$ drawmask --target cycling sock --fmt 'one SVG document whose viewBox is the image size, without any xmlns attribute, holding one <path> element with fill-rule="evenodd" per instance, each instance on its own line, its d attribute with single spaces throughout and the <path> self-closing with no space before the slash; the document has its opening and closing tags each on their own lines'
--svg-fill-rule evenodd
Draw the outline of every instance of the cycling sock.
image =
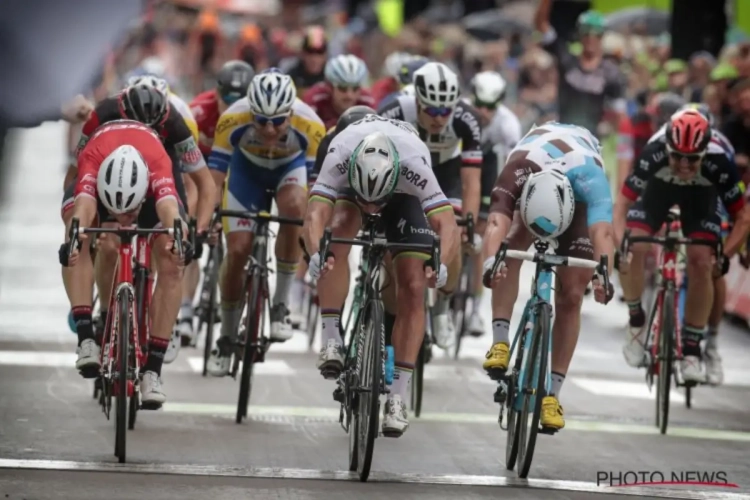
<svg viewBox="0 0 750 500">
<path fill-rule="evenodd" d="M 291 288 L 291 301 L 295 306 L 299 307 L 303 301 L 305 297 L 305 293 L 306 287 L 304 280 L 295 277 L 292 283 Z"/>
<path fill-rule="evenodd" d="M 321 309 L 322 337 L 323 345 L 326 346 L 329 340 L 333 339 L 339 344 L 343 344 L 340 331 L 340 323 L 341 311 L 338 309 Z"/>
<path fill-rule="evenodd" d="M 102 309 L 99 314 L 99 321 L 96 329 L 95 330 L 95 341 L 101 348 L 103 341 L 104 333 L 108 325 L 109 320 L 108 315 L 108 310 Z"/>
<path fill-rule="evenodd" d="M 439 315 L 447 313 L 449 308 L 450 304 L 451 295 L 445 293 L 441 291 L 437 291 L 435 299 L 435 303 L 432 309 L 434 315 Z"/>
<path fill-rule="evenodd" d="M 708 329 L 706 339 L 706 349 L 711 349 L 716 350 L 718 347 L 717 337 L 718 335 L 718 326 L 709 326 Z"/>
<path fill-rule="evenodd" d="M 89 306 L 74 306 L 71 310 L 78 337 L 78 345 L 80 346 L 83 341 L 89 339 L 94 339 L 94 334 L 92 318 L 92 308 Z"/>
<path fill-rule="evenodd" d="M 627 305 L 629 310 L 629 323 L 631 327 L 639 328 L 644 326 L 646 320 L 644 311 L 643 311 L 640 298 L 639 300 L 633 301 L 627 301 Z"/>
<path fill-rule="evenodd" d="M 169 345 L 169 339 L 164 339 L 152 337 L 149 340 L 147 359 L 142 372 L 151 371 L 160 376 L 163 363 L 164 357 Z"/>
<path fill-rule="evenodd" d="M 393 329 L 395 322 L 395 315 L 385 311 L 384 314 L 385 346 L 392 346 L 392 335 Z"/>
<path fill-rule="evenodd" d="M 288 262 L 277 259 L 276 274 L 276 287 L 273 299 L 273 305 L 284 304 L 289 304 L 289 295 L 292 284 L 295 279 L 296 271 L 298 264 L 297 262 Z"/>
<path fill-rule="evenodd" d="M 482 300 L 482 291 L 479 291 L 474 294 L 472 302 L 472 315 L 476 315 L 480 314 Z"/>
<path fill-rule="evenodd" d="M 552 389 L 549 395 L 557 397 L 559 399 L 560 392 L 566 376 L 567 375 L 552 371 L 551 374 Z"/>
<path fill-rule="evenodd" d="M 193 312 L 192 299 L 188 298 L 184 298 L 181 305 L 180 310 L 179 316 L 181 320 L 189 320 L 193 318 Z"/>
<path fill-rule="evenodd" d="M 395 366 L 393 382 L 391 389 L 390 396 L 397 395 L 401 396 L 402 401 L 406 401 L 410 397 L 411 381 L 412 375 L 414 368 L 413 364 L 395 362 Z"/>
<path fill-rule="evenodd" d="M 238 326 L 241 318 L 242 310 L 240 301 L 236 302 L 226 302 L 222 301 L 221 306 L 221 313 L 222 317 L 221 326 L 221 338 L 236 338 Z"/>
<path fill-rule="evenodd" d="M 694 356 L 701 357 L 700 341 L 702 340 L 705 332 L 705 328 L 701 328 L 685 325 L 684 324 L 682 332 L 683 355 L 688 356 Z"/>
<path fill-rule="evenodd" d="M 509 328 L 510 324 L 508 319 L 497 318 L 492 320 L 493 341 L 493 345 L 502 342 L 509 343 Z"/>
</svg>

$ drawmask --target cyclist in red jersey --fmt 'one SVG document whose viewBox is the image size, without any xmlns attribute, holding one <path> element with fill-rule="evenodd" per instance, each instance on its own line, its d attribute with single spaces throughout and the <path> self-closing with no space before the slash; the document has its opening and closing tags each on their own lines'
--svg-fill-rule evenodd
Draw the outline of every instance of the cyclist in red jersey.
<svg viewBox="0 0 750 500">
<path fill-rule="evenodd" d="M 172 162 L 157 134 L 145 125 L 132 120 L 122 120 L 108 123 L 98 128 L 78 156 L 79 171 L 74 191 L 74 199 L 64 201 L 62 211 L 68 223 L 73 216 L 78 219 L 82 228 L 98 225 L 104 227 L 137 225 L 142 228 L 171 227 L 175 219 L 184 217 L 172 173 Z M 183 264 L 192 258 L 192 248 L 186 241 L 184 260 L 173 253 L 174 241 L 163 234 L 151 241 L 152 254 L 158 273 L 152 301 L 152 326 L 148 358 L 142 370 L 142 403 L 145 408 L 157 409 L 167 400 L 161 387 L 160 372 L 180 305 Z M 85 378 L 94 378 L 99 374 L 101 348 L 97 345 L 91 318 L 93 278 L 93 265 L 90 255 L 90 245 L 83 244 L 68 258 L 68 240 L 60 248 L 59 256 L 63 269 L 63 280 L 70 300 L 79 339 L 76 366 Z M 114 273 L 109 273 L 109 283 L 99 286 L 101 304 L 109 304 Z"/>
<path fill-rule="evenodd" d="M 340 55 L 329 60 L 325 67 L 325 81 L 315 84 L 303 94 L 302 100 L 312 108 L 324 123 L 326 130 L 334 126 L 343 112 L 355 105 L 374 107 L 374 101 L 368 90 L 363 87 L 368 77 L 367 65 L 358 57 L 351 55 Z"/>
<path fill-rule="evenodd" d="M 206 159 L 210 155 L 216 126 L 220 115 L 232 104 L 245 95 L 250 82 L 255 74 L 254 70 L 248 63 L 238 60 L 232 60 L 224 64 L 217 76 L 217 85 L 215 89 L 205 91 L 197 95 L 189 105 L 196 120 L 199 131 L 199 146 L 201 151 Z"/>
<path fill-rule="evenodd" d="M 376 105 L 371 107 L 377 108 L 380 107 L 382 100 L 386 97 L 401 90 L 401 84 L 399 80 L 400 71 L 403 65 L 410 61 L 414 56 L 405 52 L 394 52 L 387 57 L 384 64 L 386 76 L 374 82 L 371 88 L 371 93 Z"/>
</svg>

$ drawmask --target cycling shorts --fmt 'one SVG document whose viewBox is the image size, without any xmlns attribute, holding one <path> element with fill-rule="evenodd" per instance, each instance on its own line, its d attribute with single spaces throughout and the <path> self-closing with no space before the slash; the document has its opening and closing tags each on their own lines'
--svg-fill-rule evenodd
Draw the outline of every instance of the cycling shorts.
<svg viewBox="0 0 750 500">
<path fill-rule="evenodd" d="M 587 207 L 585 203 L 576 202 L 573 219 L 568 229 L 557 238 L 557 248 L 555 252 L 557 255 L 592 260 L 594 257 L 593 246 L 589 237 L 587 222 Z M 525 226 L 518 211 L 513 215 L 513 220 L 507 240 L 511 249 L 526 251 L 533 243 L 535 238 Z"/>
<path fill-rule="evenodd" d="M 491 194 L 499 173 L 498 168 L 497 156 L 493 151 L 485 153 L 482 167 L 481 178 L 480 208 L 478 216 L 480 220 L 487 220 L 489 214 L 489 210 L 491 202 Z"/>
<path fill-rule="evenodd" d="M 289 185 L 297 185 L 304 189 L 307 185 L 307 171 L 305 157 L 301 154 L 284 166 L 273 169 L 259 166 L 252 163 L 245 157 L 239 149 L 235 149 L 230 160 L 224 196 L 222 204 L 222 209 L 249 211 L 270 211 L 273 194 L 283 187 Z M 226 218 L 222 221 L 225 233 L 242 231 L 251 232 L 255 230 L 255 223 L 249 220 L 234 218 Z"/>
<path fill-rule="evenodd" d="M 462 166 L 462 158 L 458 156 L 432 167 L 439 185 L 446 197 L 453 207 L 455 214 L 460 215 L 462 211 L 462 185 L 460 173 Z"/>
</svg>

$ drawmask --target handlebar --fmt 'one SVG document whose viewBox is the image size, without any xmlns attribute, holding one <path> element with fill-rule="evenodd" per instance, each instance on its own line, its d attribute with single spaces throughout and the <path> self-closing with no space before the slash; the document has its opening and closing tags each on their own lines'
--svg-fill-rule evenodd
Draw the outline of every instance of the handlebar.
<svg viewBox="0 0 750 500">
<path fill-rule="evenodd" d="M 79 234 L 114 234 L 118 236 L 122 239 L 124 244 L 129 243 L 133 237 L 142 236 L 166 234 L 174 238 L 176 252 L 182 257 L 184 256 L 183 239 L 183 224 L 182 220 L 178 218 L 174 219 L 173 228 L 156 228 L 146 229 L 135 226 L 127 227 L 105 228 L 80 228 L 80 222 L 78 218 L 74 217 L 71 221 L 69 232 L 69 237 L 68 258 L 72 256 L 73 251 L 79 247 L 80 241 Z"/>
<path fill-rule="evenodd" d="M 622 240 L 616 261 L 622 256 L 628 256 L 630 245 L 634 243 L 646 243 L 657 244 L 669 248 L 673 248 L 680 245 L 693 245 L 708 246 L 714 248 L 717 257 L 723 257 L 723 242 L 721 238 L 714 239 L 682 237 L 664 236 L 630 236 L 630 230 L 626 230 Z"/>
<path fill-rule="evenodd" d="M 304 221 L 300 219 L 273 215 L 268 212 L 264 211 L 255 212 L 238 210 L 218 210 L 216 213 L 218 217 L 227 217 L 253 220 L 260 223 L 269 223 L 274 222 L 282 224 L 302 226 Z"/>
</svg>

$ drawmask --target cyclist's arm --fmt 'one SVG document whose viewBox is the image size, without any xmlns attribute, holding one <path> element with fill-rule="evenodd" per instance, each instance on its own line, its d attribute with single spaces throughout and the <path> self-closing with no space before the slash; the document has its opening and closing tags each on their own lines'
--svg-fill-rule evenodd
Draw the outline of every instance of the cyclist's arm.
<svg viewBox="0 0 750 500">
<path fill-rule="evenodd" d="M 602 167 L 595 163 L 589 162 L 582 166 L 569 170 L 567 175 L 570 179 L 577 200 L 582 200 L 586 203 L 587 223 L 590 239 L 593 247 L 595 260 L 599 260 L 603 254 L 608 256 L 610 274 L 614 257 L 614 248 L 613 209 L 609 183 Z"/>
<path fill-rule="evenodd" d="M 468 105 L 462 105 L 457 111 L 454 120 L 454 126 L 462 141 L 462 151 L 461 156 L 462 166 L 460 173 L 462 184 L 462 200 L 463 216 L 471 214 L 476 221 L 480 204 L 482 155 L 481 143 L 482 129 L 480 125 L 480 117 L 474 108 Z"/>
<path fill-rule="evenodd" d="M 458 253 L 460 248 L 460 240 L 461 242 L 459 227 L 457 226 L 455 216 L 449 204 L 442 209 L 432 211 L 427 214 L 427 219 L 433 230 L 440 238 L 440 257 L 441 263 L 446 264 L 451 263 Z"/>
<path fill-rule="evenodd" d="M 212 217 L 216 196 L 215 192 L 216 188 L 205 161 L 185 117 L 178 113 L 174 105 L 170 103 L 171 111 L 175 113 L 168 119 L 173 122 L 169 124 L 170 139 L 174 141 L 174 150 L 181 163 L 183 170 L 195 184 L 198 192 L 198 199 L 196 211 L 197 229 L 201 232 L 208 229 Z"/>
<path fill-rule="evenodd" d="M 736 253 L 746 241 L 750 230 L 750 209 L 744 200 L 744 185 L 739 177 L 736 166 L 723 152 L 716 154 L 706 155 L 704 165 L 709 165 L 709 171 L 704 174 L 715 183 L 723 203 L 731 219 L 734 223 L 732 230 L 727 238 L 724 250 L 725 255 L 730 257 Z"/>
<path fill-rule="evenodd" d="M 221 206 L 222 200 L 222 194 L 226 177 L 229 169 L 234 146 L 231 141 L 232 132 L 246 122 L 242 113 L 231 113 L 227 111 L 221 115 L 216 126 L 213 145 L 208 160 L 208 166 L 215 184 L 215 195 L 214 206 Z"/>
<path fill-rule="evenodd" d="M 625 232 L 627 215 L 629 209 L 642 193 L 650 176 L 665 165 L 668 161 L 664 142 L 656 141 L 646 145 L 632 171 L 626 179 L 617 195 L 614 207 L 613 220 L 615 235 L 615 243 L 619 246 Z"/>
<path fill-rule="evenodd" d="M 310 200 L 308 205 L 303 227 L 302 235 L 308 255 L 312 255 L 320 250 L 319 246 L 320 240 L 323 235 L 325 229 L 332 218 L 334 206 L 328 199 L 324 200 L 313 195 Z"/>
<path fill-rule="evenodd" d="M 100 159 L 95 157 L 94 153 L 83 152 L 80 156 L 79 168 L 82 175 L 78 179 L 75 187 L 74 196 L 74 204 L 72 212 L 72 217 L 77 218 L 80 222 L 81 227 L 90 227 L 94 220 L 97 214 L 97 201 L 96 194 L 97 190 L 96 185 L 97 174 L 100 162 Z"/>
</svg>

